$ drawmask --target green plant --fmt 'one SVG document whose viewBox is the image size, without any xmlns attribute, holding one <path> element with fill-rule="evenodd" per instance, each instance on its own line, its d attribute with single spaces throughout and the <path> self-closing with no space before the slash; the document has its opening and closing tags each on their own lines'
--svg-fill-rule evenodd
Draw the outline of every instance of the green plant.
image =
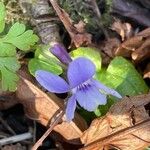
<svg viewBox="0 0 150 150">
<path fill-rule="evenodd" d="M 7 91 L 7 90 L 11 91 L 15 91 L 17 85 L 18 77 L 16 73 L 20 67 L 20 65 L 17 59 L 16 54 L 16 49 L 23 50 L 21 51 L 26 51 L 30 49 L 30 46 L 32 46 L 38 41 L 38 37 L 35 34 L 34 35 L 32 30 L 26 30 L 26 29 L 25 25 L 18 22 L 12 25 L 7 34 L 5 35 L 2 34 L 5 28 L 5 20 L 6 12 L 4 4 L 1 1 L 0 4 L 0 34 L 1 32 L 0 41 L 0 76 L 1 86 L 2 90 Z"/>
</svg>

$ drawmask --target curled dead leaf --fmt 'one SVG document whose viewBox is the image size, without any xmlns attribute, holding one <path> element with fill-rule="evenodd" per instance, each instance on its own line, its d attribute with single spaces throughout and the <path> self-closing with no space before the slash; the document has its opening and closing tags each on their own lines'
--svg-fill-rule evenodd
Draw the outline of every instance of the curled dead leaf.
<svg viewBox="0 0 150 150">
<path fill-rule="evenodd" d="M 114 56 L 114 52 L 116 48 L 120 45 L 120 40 L 117 38 L 111 38 L 107 39 L 107 40 L 103 42 L 102 47 L 102 51 L 107 54 L 110 58 L 113 58 Z"/>
<path fill-rule="evenodd" d="M 144 30 L 133 37 L 132 37 L 124 42 L 116 49 L 115 54 L 115 55 L 120 56 L 128 57 L 132 57 L 133 60 L 137 62 L 141 61 L 142 60 L 150 57 L 150 50 L 149 52 L 150 46 L 150 28 L 148 28 Z"/>
<path fill-rule="evenodd" d="M 99 150 L 108 149 L 106 150 L 113 148 L 124 150 L 140 150 L 150 145 L 150 117 L 147 110 L 145 108 L 146 105 L 150 103 L 150 94 L 146 94 L 148 95 L 143 95 L 132 97 L 126 97 L 124 98 L 119 102 L 112 106 L 107 114 L 103 117 L 94 120 L 88 130 L 86 130 L 81 138 L 82 141 L 85 146 L 82 150 Z"/>
<path fill-rule="evenodd" d="M 126 40 L 127 39 L 128 39 L 133 36 L 133 30 L 131 24 L 127 23 L 123 23 L 119 20 L 116 20 L 112 25 L 111 29 L 117 32 L 121 37 L 122 41 Z"/>
</svg>

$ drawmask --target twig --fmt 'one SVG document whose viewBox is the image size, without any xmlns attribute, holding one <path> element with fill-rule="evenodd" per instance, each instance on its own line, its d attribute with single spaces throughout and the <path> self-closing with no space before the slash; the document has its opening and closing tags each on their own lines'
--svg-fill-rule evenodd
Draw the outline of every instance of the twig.
<svg viewBox="0 0 150 150">
<path fill-rule="evenodd" d="M 5 120 L 3 120 L 3 119 L 0 115 L 0 121 L 3 125 L 12 135 L 16 135 L 15 131 L 9 126 Z"/>
<path fill-rule="evenodd" d="M 104 26 L 101 22 L 103 21 L 101 20 L 102 18 L 101 19 L 102 16 L 97 4 L 96 0 L 90 0 L 91 4 L 92 6 L 93 4 L 93 10 L 97 16 L 98 20 L 98 23 L 107 40 L 110 38 L 110 37 L 107 30 L 106 30 Z"/>
<path fill-rule="evenodd" d="M 86 45 L 91 43 L 91 34 L 85 32 L 83 28 L 82 31 L 78 27 L 74 25 L 72 20 L 70 18 L 68 14 L 69 13 L 67 13 L 61 8 L 60 7 L 57 2 L 57 0 L 49 0 L 57 14 L 59 18 L 62 22 L 69 34 L 72 40 L 72 44 L 73 42 L 75 46 L 78 47 L 82 45 L 82 44 L 86 44 Z"/>
<path fill-rule="evenodd" d="M 39 146 L 41 146 L 46 137 L 50 134 L 53 129 L 61 120 L 64 114 L 64 112 L 62 109 L 61 111 L 58 115 L 58 116 L 51 124 L 49 128 L 43 135 L 35 144 L 32 148 L 31 150 L 37 150 Z"/>
<path fill-rule="evenodd" d="M 93 10 L 96 14 L 99 19 L 101 18 L 101 13 L 98 7 L 96 0 L 90 0 L 90 2 L 91 2 L 93 6 Z"/>
<path fill-rule="evenodd" d="M 29 139 L 33 138 L 32 137 L 32 134 L 29 132 L 22 134 L 9 137 L 10 138 L 5 138 L 0 140 L 0 146 L 1 146 L 14 143 Z"/>
<path fill-rule="evenodd" d="M 71 34 L 77 34 L 78 32 L 74 26 L 73 25 L 71 19 L 70 20 L 67 16 L 66 18 L 66 14 L 65 14 L 63 9 L 61 9 L 59 5 L 58 5 L 56 0 L 50 0 L 50 2 L 52 5 L 58 16 L 64 25 L 66 29 L 71 36 L 74 36 Z"/>
<path fill-rule="evenodd" d="M 138 130 L 142 128 L 144 128 L 150 123 L 150 119 L 148 119 L 144 121 L 135 125 L 136 126 L 129 127 L 114 133 L 108 136 L 97 140 L 93 142 L 92 142 L 79 150 L 92 150 L 97 147 L 108 144 L 109 143 L 116 138 L 119 139 L 119 137 L 123 137 L 126 136 L 126 135 L 131 133 L 132 132 L 136 132 L 134 131 Z"/>
<path fill-rule="evenodd" d="M 37 142 L 36 141 L 36 133 L 37 129 L 36 122 L 34 119 L 33 124 L 34 124 L 33 133 L 33 143 Z"/>
</svg>

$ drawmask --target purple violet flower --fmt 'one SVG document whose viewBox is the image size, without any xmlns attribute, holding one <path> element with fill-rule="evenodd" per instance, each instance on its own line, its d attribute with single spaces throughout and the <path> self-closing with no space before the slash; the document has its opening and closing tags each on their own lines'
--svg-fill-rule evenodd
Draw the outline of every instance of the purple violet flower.
<svg viewBox="0 0 150 150">
<path fill-rule="evenodd" d="M 80 106 L 89 111 L 94 111 L 98 106 L 99 105 L 105 105 L 107 100 L 106 98 L 106 94 L 110 94 L 119 98 L 121 98 L 121 95 L 117 92 L 115 90 L 111 89 L 97 81 L 98 80 L 93 79 L 93 77 L 96 71 L 95 65 L 88 59 L 83 57 L 79 57 L 71 62 L 68 67 L 67 76 L 69 84 L 62 78 L 49 72 L 41 70 L 36 71 L 36 78 L 39 83 L 50 92 L 59 93 L 71 92 L 72 96 L 68 99 L 66 110 L 66 115 L 67 121 L 71 121 L 74 117 L 74 113 L 77 103 L 77 101 L 80 105 Z"/>
<path fill-rule="evenodd" d="M 72 60 L 70 56 L 67 52 L 65 48 L 62 44 L 57 44 L 59 43 L 55 44 L 50 48 L 51 53 L 58 58 L 61 62 L 65 64 L 69 64 Z"/>
</svg>

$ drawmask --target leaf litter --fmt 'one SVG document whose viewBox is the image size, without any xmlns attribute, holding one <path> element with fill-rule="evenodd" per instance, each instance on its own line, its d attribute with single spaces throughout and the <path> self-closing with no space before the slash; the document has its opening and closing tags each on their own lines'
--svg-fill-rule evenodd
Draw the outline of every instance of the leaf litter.
<svg viewBox="0 0 150 150">
<path fill-rule="evenodd" d="M 149 146 L 150 142 L 149 131 L 150 133 L 150 121 L 149 110 L 150 109 L 146 110 L 146 105 L 150 103 L 150 94 L 146 94 L 148 95 L 143 95 L 131 97 L 125 97 L 119 102 L 112 106 L 109 111 L 104 117 L 98 118 L 93 121 L 88 129 L 89 130 L 86 130 L 81 138 L 82 143 L 85 144 L 85 147 L 80 149 L 85 150 L 92 150 L 109 149 L 114 148 L 124 150 L 134 150 L 143 149 L 148 146 Z"/>
</svg>

